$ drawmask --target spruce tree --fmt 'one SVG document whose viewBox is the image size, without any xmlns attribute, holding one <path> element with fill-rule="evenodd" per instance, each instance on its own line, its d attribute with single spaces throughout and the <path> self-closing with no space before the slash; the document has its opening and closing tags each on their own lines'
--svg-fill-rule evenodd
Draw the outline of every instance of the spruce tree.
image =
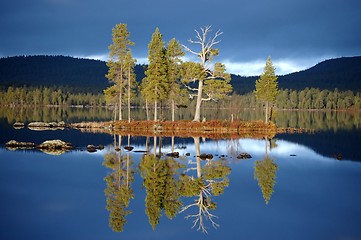
<svg viewBox="0 0 361 240">
<path fill-rule="evenodd" d="M 275 75 L 275 67 L 274 67 L 270 57 L 268 57 L 265 67 L 263 72 L 258 80 L 256 80 L 256 87 L 255 92 L 254 92 L 257 99 L 265 103 L 265 122 L 268 123 L 269 119 L 269 106 L 270 104 L 274 104 L 276 100 L 276 98 L 279 92 L 278 87 L 278 83 L 277 79 L 279 78 Z"/>
</svg>

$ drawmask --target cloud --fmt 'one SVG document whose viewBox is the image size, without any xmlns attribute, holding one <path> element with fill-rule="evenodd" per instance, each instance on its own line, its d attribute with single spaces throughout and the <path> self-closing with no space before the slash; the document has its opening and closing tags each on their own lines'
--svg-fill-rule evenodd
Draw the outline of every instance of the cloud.
<svg viewBox="0 0 361 240">
<path fill-rule="evenodd" d="M 183 0 L 182 4 L 164 0 L 147 0 L 129 1 L 109 0 L 105 3 L 97 0 L 17 0 L 13 1 L 0 1 L 0 56 L 44 54 L 53 55 L 92 56 L 97 57 L 108 54 L 108 47 L 112 40 L 112 29 L 118 22 L 127 23 L 131 39 L 136 44 L 132 49 L 133 55 L 143 59 L 147 54 L 147 47 L 155 28 L 159 27 L 165 42 L 175 37 L 183 44 L 188 45 L 187 39 L 195 39 L 194 29 L 207 25 L 212 25 L 214 32 L 219 29 L 224 33 L 220 38 L 221 42 L 218 46 L 220 51 L 219 59 L 227 59 L 229 71 L 245 75 L 260 73 L 266 57 L 271 56 L 280 74 L 312 66 L 313 59 L 323 57 L 350 56 L 361 55 L 361 34 L 359 30 L 361 19 L 361 1 L 357 0 L 308 0 L 300 1 L 278 0 L 271 1 L 257 0 L 228 0 L 221 4 L 216 0 L 200 1 Z M 212 14 L 204 9 L 217 9 L 217 14 Z M 309 63 L 303 63 L 304 59 L 309 59 Z"/>
</svg>

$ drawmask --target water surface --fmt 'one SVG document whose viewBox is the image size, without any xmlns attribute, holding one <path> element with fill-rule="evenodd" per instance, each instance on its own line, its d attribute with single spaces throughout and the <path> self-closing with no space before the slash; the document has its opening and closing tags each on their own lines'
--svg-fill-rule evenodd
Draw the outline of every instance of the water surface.
<svg viewBox="0 0 361 240">
<path fill-rule="evenodd" d="M 360 223 L 361 219 L 361 160 L 357 150 L 361 135 L 359 130 L 325 131 L 300 135 L 279 135 L 272 139 L 228 139 L 216 140 L 197 138 L 175 138 L 173 150 L 171 138 L 154 138 L 121 136 L 120 152 L 114 150 L 114 136 L 103 134 L 86 134 L 71 130 L 36 132 L 25 129 L 15 130 L 3 122 L 1 126 L 0 172 L 1 221 L 0 239 L 236 239 L 361 239 Z M 24 150 L 10 151 L 4 148 L 4 142 L 14 138 L 18 140 L 40 142 L 46 139 L 61 139 L 75 143 L 76 150 L 60 155 L 50 155 L 36 150 Z M 199 214 L 199 205 L 189 206 L 199 200 L 199 193 L 190 192 L 199 177 L 204 185 L 211 183 L 215 190 L 208 188 L 202 199 L 218 228 L 214 228 L 211 221 L 204 220 L 203 225 L 208 234 L 203 233 L 198 223 L 192 228 L 194 219 L 185 217 Z M 114 186 L 108 182 L 112 176 L 120 176 L 120 181 L 115 177 L 111 182 L 122 186 L 121 201 L 105 193 Z M 84 147 L 88 144 L 105 144 L 105 150 L 89 153 Z M 202 161 L 196 156 L 202 153 L 212 154 L 214 159 Z M 245 160 L 237 159 L 238 153 L 248 152 L 253 158 Z M 180 158 L 167 158 L 165 154 L 174 151 L 179 152 Z M 135 148 L 129 152 L 123 149 L 128 143 Z M 126 221 L 120 225 L 115 216 Z M 118 148 L 120 136 L 115 136 L 116 144 Z M 342 152 L 342 161 L 334 157 Z M 149 154 L 145 156 L 143 150 L 149 150 Z M 186 205 L 190 207 L 179 214 Z"/>
</svg>

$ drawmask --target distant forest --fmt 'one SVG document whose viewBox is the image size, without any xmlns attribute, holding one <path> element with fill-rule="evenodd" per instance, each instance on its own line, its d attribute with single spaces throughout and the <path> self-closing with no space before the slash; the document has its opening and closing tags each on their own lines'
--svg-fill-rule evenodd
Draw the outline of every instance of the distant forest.
<svg viewBox="0 0 361 240">
<path fill-rule="evenodd" d="M 23 106 L 105 106 L 106 102 L 103 94 L 99 93 L 74 93 L 64 92 L 60 89 L 43 87 L 45 88 L 10 87 L 5 91 L 0 91 L 0 106 L 11 106 L 9 107 Z M 354 93 L 353 91 L 340 91 L 336 89 L 332 91 L 328 90 L 321 90 L 313 88 L 307 88 L 300 91 L 292 90 L 281 90 L 276 101 L 276 107 L 280 109 L 312 109 L 335 110 L 353 109 L 354 110 L 361 109 L 361 92 Z M 208 102 L 203 106 L 208 107 L 235 108 L 261 108 L 263 104 L 255 99 L 254 93 L 249 93 L 241 95 L 235 94 L 217 103 Z M 133 106 L 142 106 L 145 104 L 141 98 L 138 98 L 133 101 Z M 189 100 L 186 106 L 193 107 L 194 104 Z"/>
<path fill-rule="evenodd" d="M 20 87 L 24 86 L 31 87 L 48 87 L 59 88 L 66 92 L 101 93 L 105 88 L 109 86 L 108 81 L 105 77 L 107 73 L 108 69 L 104 61 L 77 58 L 62 56 L 19 56 L 15 57 L 0 58 L 0 88 L 5 91 L 9 86 L 16 87 Z M 281 76 L 278 79 L 280 89 L 302 90 L 306 88 L 317 88 L 323 90 L 333 90 L 336 88 L 341 91 L 361 91 L 361 57 L 344 57 L 324 61 L 306 70 Z M 232 79 L 231 82 L 235 93 L 242 94 L 250 92 L 255 89 L 255 81 L 259 76 L 247 77 L 231 74 Z M 145 76 L 144 72 L 146 66 L 142 65 L 136 65 L 135 71 L 139 83 Z"/>
<path fill-rule="evenodd" d="M 87 105 L 94 106 L 105 105 L 103 90 L 109 86 L 108 82 L 105 76 L 108 70 L 106 63 L 102 61 L 60 56 L 18 56 L 17 57 L 0 58 L 0 105 L 5 106 L 30 105 Z M 349 57 L 327 60 L 320 63 L 309 69 L 279 77 L 278 79 L 280 91 L 276 104 L 277 108 L 294 109 L 360 109 L 361 101 L 360 97 L 361 87 L 361 57 Z M 260 107 L 256 101 L 253 93 L 257 76 L 251 77 L 245 77 L 231 74 L 231 82 L 234 92 L 232 96 L 214 105 L 220 106 L 249 107 Z M 136 64 L 135 71 L 138 83 L 143 79 L 146 66 Z M 138 98 L 133 105 L 139 105 L 144 104 Z"/>
</svg>

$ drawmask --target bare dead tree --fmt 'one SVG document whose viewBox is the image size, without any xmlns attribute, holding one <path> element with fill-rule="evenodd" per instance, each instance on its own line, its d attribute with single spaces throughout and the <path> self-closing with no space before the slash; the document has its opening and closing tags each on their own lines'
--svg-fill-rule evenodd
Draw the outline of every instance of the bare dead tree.
<svg viewBox="0 0 361 240">
<path fill-rule="evenodd" d="M 205 221 L 209 221 L 215 229 L 219 227 L 219 223 L 218 225 L 213 219 L 218 217 L 209 212 L 210 204 L 210 200 L 211 194 L 209 188 L 210 185 L 208 185 L 203 188 L 200 191 L 198 199 L 196 199 L 194 203 L 183 207 L 180 211 L 179 213 L 181 213 L 185 211 L 190 208 L 197 206 L 199 211 L 195 214 L 190 214 L 185 217 L 186 219 L 190 219 L 190 218 L 194 219 L 192 228 L 195 228 L 197 225 L 197 231 L 201 230 L 204 233 L 208 233 L 206 228 Z"/>
<path fill-rule="evenodd" d="M 212 75 L 211 71 L 208 64 L 212 60 L 214 56 L 218 55 L 218 50 L 213 47 L 221 41 L 216 39 L 224 33 L 219 30 L 215 33 L 213 37 L 209 37 L 211 30 L 211 26 L 207 26 L 199 29 L 201 31 L 195 30 L 196 34 L 196 40 L 191 40 L 193 39 L 188 40 L 191 44 L 195 44 L 200 45 L 200 51 L 195 51 L 184 45 L 183 46 L 186 51 L 191 53 L 195 55 L 201 59 L 202 70 L 208 75 Z M 196 97 L 197 95 L 196 109 L 194 119 L 193 121 L 200 121 L 200 111 L 202 99 L 203 89 L 204 79 L 198 79 L 198 89 L 192 89 L 197 91 Z"/>
</svg>

